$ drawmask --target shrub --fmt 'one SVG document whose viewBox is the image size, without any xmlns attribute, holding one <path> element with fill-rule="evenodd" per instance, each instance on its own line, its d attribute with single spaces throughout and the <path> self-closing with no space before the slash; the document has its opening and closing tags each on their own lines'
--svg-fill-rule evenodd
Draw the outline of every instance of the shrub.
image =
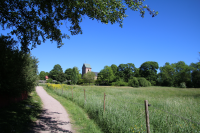
<svg viewBox="0 0 200 133">
<path fill-rule="evenodd" d="M 138 77 L 139 86 L 146 87 L 151 85 L 151 83 L 149 81 L 142 77 L 140 77 L 139 79 Z"/>
<path fill-rule="evenodd" d="M 187 83 L 184 82 L 180 83 L 180 88 L 186 88 L 186 84 Z"/>
<path fill-rule="evenodd" d="M 52 83 L 53 79 L 49 78 L 47 81 L 46 79 L 47 83 Z"/>
<path fill-rule="evenodd" d="M 79 84 L 83 84 L 83 79 L 79 79 L 77 83 L 77 84 L 81 85 Z"/>
<path fill-rule="evenodd" d="M 128 83 L 123 81 L 123 79 L 120 79 L 115 82 L 112 82 L 111 85 L 114 86 L 128 86 Z"/>
<path fill-rule="evenodd" d="M 10 37 L 1 35 L 0 38 L 0 64 L 1 62 L 0 69 L 0 85 L 1 83 L 0 90 L 0 95 L 9 94 L 9 96 L 21 96 L 22 93 L 26 92 L 30 92 L 34 90 L 37 85 L 39 79 L 38 72 L 38 60 L 29 53 L 25 53 L 21 51 L 16 47 L 15 46 L 17 42 L 16 42 Z"/>
<path fill-rule="evenodd" d="M 138 79 L 136 77 L 132 77 L 134 78 L 129 79 L 128 85 L 134 87 L 138 87 L 139 85 Z"/>
</svg>

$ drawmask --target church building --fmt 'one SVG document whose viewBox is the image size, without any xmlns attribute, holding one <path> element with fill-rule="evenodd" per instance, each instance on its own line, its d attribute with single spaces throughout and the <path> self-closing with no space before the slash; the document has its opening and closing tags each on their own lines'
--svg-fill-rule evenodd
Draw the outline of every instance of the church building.
<svg viewBox="0 0 200 133">
<path fill-rule="evenodd" d="M 91 73 L 91 69 L 92 69 L 90 65 L 91 64 L 88 64 L 84 63 L 82 67 L 82 78 L 84 74 L 90 71 Z M 95 81 L 97 78 L 98 72 L 92 72 L 95 73 Z"/>
</svg>

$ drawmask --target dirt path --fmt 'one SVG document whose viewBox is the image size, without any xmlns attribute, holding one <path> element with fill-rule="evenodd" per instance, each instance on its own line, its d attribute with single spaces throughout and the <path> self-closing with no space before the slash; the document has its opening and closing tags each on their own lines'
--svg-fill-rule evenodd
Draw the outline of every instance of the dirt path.
<svg viewBox="0 0 200 133">
<path fill-rule="evenodd" d="M 39 95 L 43 103 L 43 112 L 40 116 L 36 123 L 36 125 L 34 125 L 33 130 L 32 132 L 37 133 L 62 133 L 60 132 L 74 133 L 74 131 L 72 129 L 70 121 L 67 113 L 63 106 L 56 100 L 54 98 L 47 94 L 45 90 L 41 86 L 37 86 L 36 89 L 37 94 Z"/>
</svg>

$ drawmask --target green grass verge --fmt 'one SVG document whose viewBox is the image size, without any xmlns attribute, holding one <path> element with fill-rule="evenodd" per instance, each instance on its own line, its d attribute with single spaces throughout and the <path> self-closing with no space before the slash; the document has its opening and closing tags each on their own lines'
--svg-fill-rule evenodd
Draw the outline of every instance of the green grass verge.
<svg viewBox="0 0 200 133">
<path fill-rule="evenodd" d="M 69 114 L 71 121 L 73 125 L 74 130 L 81 133 L 102 133 L 101 129 L 95 124 L 94 120 L 89 119 L 89 118 L 86 112 L 81 108 L 73 102 L 63 97 L 56 94 L 51 90 L 50 89 L 46 89 L 46 86 L 43 86 L 43 87 L 47 92 L 47 93 L 60 102 L 67 111 L 68 115 Z"/>
<path fill-rule="evenodd" d="M 22 101 L 17 103 L 14 103 L 10 105 L 0 109 L 0 132 L 3 133 L 20 133 L 27 132 L 31 126 L 30 127 L 31 123 L 32 123 L 37 120 L 37 116 L 41 113 L 42 109 L 42 103 L 40 98 L 37 94 L 36 91 L 33 91 L 33 92 L 29 94 L 28 99 Z"/>
</svg>

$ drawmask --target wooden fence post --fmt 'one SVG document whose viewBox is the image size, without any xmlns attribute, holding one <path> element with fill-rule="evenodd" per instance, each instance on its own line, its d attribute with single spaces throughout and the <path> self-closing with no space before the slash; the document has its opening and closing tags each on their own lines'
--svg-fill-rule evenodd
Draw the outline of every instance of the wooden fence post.
<svg viewBox="0 0 200 133">
<path fill-rule="evenodd" d="M 105 111 L 105 96 L 106 96 L 104 92 L 104 113 Z"/>
<path fill-rule="evenodd" d="M 150 133 L 150 127 L 149 122 L 149 118 L 148 105 L 148 100 L 146 100 L 144 101 L 145 105 L 145 109 L 146 121 L 146 126 L 147 130 L 146 128 L 147 132 L 148 133 Z"/>
<path fill-rule="evenodd" d="M 72 93 L 72 101 L 73 99 L 73 89 L 71 87 Z"/>
<path fill-rule="evenodd" d="M 85 89 L 84 88 L 84 92 L 85 102 L 86 100 Z"/>
</svg>

